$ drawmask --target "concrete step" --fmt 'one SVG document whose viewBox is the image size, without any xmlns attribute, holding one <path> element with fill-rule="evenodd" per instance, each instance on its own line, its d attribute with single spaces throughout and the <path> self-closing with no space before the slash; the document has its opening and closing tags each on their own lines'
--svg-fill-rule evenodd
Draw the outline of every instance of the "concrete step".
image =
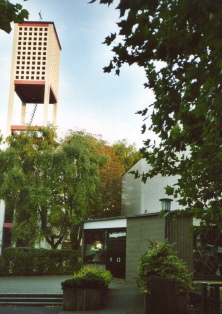
<svg viewBox="0 0 222 314">
<path fill-rule="evenodd" d="M 61 294 L 13 294 L 7 293 L 9 294 L 0 294 L 0 305 L 10 305 L 8 304 L 15 305 L 62 305 L 63 295 Z"/>
</svg>

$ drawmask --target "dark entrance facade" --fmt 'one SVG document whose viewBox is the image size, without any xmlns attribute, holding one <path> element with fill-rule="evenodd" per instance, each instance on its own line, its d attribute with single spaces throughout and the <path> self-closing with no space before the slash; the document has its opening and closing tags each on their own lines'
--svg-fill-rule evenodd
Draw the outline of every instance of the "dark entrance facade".
<svg viewBox="0 0 222 314">
<path fill-rule="evenodd" d="M 117 231 L 115 232 L 109 232 L 108 235 L 106 255 L 106 266 L 107 270 L 110 270 L 114 278 L 116 278 L 125 279 L 126 259 L 126 232 L 122 231 Z M 113 237 L 111 236 L 114 235 Z"/>
<path fill-rule="evenodd" d="M 112 274 L 114 278 L 125 279 L 126 267 L 126 221 L 123 219 L 119 219 L 115 229 L 115 220 L 111 222 L 111 226 L 104 221 L 98 221 L 91 224 L 90 222 L 85 225 L 87 229 L 84 228 L 83 237 L 83 264 L 92 264 L 97 267 L 102 268 L 109 270 Z"/>
</svg>

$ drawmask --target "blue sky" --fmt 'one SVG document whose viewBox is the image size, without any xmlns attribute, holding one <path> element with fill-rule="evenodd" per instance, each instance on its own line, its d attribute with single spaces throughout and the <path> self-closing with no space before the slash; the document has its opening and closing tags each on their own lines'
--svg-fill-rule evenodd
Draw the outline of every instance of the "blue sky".
<svg viewBox="0 0 222 314">
<path fill-rule="evenodd" d="M 146 81 L 143 69 L 136 66 L 124 66 L 118 78 L 114 73 L 104 74 L 102 68 L 107 65 L 112 57 L 111 47 L 102 44 L 106 36 L 117 31 L 118 14 L 115 4 L 110 7 L 96 3 L 88 5 L 87 0 L 30 0 L 26 1 L 19 0 L 10 2 L 22 4 L 30 13 L 29 21 L 39 21 L 39 14 L 41 10 L 42 21 L 54 21 L 62 48 L 61 55 L 58 112 L 58 118 L 57 123 L 60 134 L 64 134 L 69 129 L 86 131 L 93 134 L 101 134 L 103 139 L 111 144 L 118 140 L 127 139 L 129 144 L 136 143 L 137 147 L 142 147 L 143 140 L 153 135 L 151 134 L 141 135 L 142 117 L 134 113 L 138 110 L 143 109 L 152 102 L 154 98 L 151 91 L 144 89 L 143 85 Z M 10 76 L 13 30 L 9 35 L 0 30 L 0 85 L 0 129 L 4 135 L 6 124 Z M 20 102 L 17 98 L 15 104 L 13 124 L 19 124 Z M 41 124 L 41 105 L 39 105 L 33 124 Z M 29 113 L 31 117 L 31 108 Z"/>
</svg>

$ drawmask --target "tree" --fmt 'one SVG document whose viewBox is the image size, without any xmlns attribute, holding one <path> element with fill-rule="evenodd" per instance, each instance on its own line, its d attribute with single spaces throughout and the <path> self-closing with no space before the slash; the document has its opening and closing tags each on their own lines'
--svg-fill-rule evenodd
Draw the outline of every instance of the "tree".
<svg viewBox="0 0 222 314">
<path fill-rule="evenodd" d="M 107 157 L 108 159 L 105 165 L 101 168 L 100 173 L 100 177 L 102 184 L 100 189 L 101 195 L 101 200 L 100 207 L 95 208 L 92 212 L 91 218 L 102 218 L 120 216 L 121 214 L 121 207 L 122 185 L 122 175 L 137 161 L 141 158 L 141 154 L 136 149 L 135 144 L 128 144 L 125 139 L 118 141 L 111 146 L 105 142 L 102 151 Z"/>
<path fill-rule="evenodd" d="M 25 19 L 28 19 L 29 14 L 27 10 L 23 9 L 22 5 L 17 3 L 18 4 L 13 4 L 7 0 L 0 0 L 0 29 L 8 33 L 10 33 L 12 28 L 11 27 L 11 22 L 19 23 L 23 23 Z M 26 1 L 28 0 L 23 0 Z"/>
<path fill-rule="evenodd" d="M 120 157 L 122 161 L 124 168 L 125 172 L 126 171 L 143 156 L 142 155 L 136 148 L 135 143 L 131 144 L 128 144 L 126 139 L 124 139 L 116 142 L 113 146 L 115 150 L 115 155 Z"/>
<path fill-rule="evenodd" d="M 148 128 L 160 136 L 160 144 L 151 143 L 150 139 L 145 141 L 143 150 L 144 156 L 152 167 L 151 171 L 143 176 L 143 181 L 159 173 L 165 176 L 177 175 L 181 176 L 175 186 L 166 188 L 167 194 L 176 196 L 187 212 L 202 220 L 203 225 L 214 223 L 221 228 L 222 196 L 222 174 L 221 170 L 222 162 L 222 113 L 221 109 L 222 101 L 222 62 L 222 42 L 221 38 L 222 22 L 222 2 L 218 0 L 178 0 L 120 0 L 117 8 L 120 12 L 121 21 L 117 23 L 120 29 L 120 40 L 113 34 L 107 36 L 104 43 L 108 45 L 115 43 L 112 49 L 115 55 L 108 66 L 104 68 L 104 72 L 114 71 L 119 76 L 122 64 L 136 64 L 144 68 L 147 78 L 144 86 L 153 90 L 155 97 L 153 104 L 138 112 L 145 118 L 151 117 L 152 123 Z M 102 3 L 110 5 L 114 0 L 99 0 Z M 143 124 L 143 133 L 147 126 Z"/>
<path fill-rule="evenodd" d="M 78 247 L 80 239 L 79 234 L 79 224 L 83 218 L 86 218 L 91 207 L 95 206 L 99 198 L 99 191 L 100 185 L 99 170 L 106 161 L 106 157 L 96 152 L 92 144 L 82 132 L 74 132 L 67 137 L 63 142 L 58 140 L 55 128 L 44 127 L 36 131 L 31 129 L 9 137 L 8 140 L 9 147 L 5 150 L 0 152 L 0 170 L 1 174 L 0 183 L 0 196 L 5 202 L 7 207 L 14 210 L 14 220 L 13 235 L 15 240 L 19 239 L 24 243 L 33 244 L 38 240 L 43 238 L 50 244 L 52 248 L 57 248 L 70 234 L 72 241 L 72 245 L 75 250 Z"/>
</svg>

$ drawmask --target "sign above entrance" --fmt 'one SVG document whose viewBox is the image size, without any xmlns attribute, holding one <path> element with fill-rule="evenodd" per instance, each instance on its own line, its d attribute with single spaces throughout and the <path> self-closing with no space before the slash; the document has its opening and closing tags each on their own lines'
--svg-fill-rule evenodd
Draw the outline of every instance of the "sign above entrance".
<svg viewBox="0 0 222 314">
<path fill-rule="evenodd" d="M 109 238 L 113 238 L 124 237 L 126 236 L 126 232 L 111 232 L 113 233 L 109 233 Z"/>
</svg>

